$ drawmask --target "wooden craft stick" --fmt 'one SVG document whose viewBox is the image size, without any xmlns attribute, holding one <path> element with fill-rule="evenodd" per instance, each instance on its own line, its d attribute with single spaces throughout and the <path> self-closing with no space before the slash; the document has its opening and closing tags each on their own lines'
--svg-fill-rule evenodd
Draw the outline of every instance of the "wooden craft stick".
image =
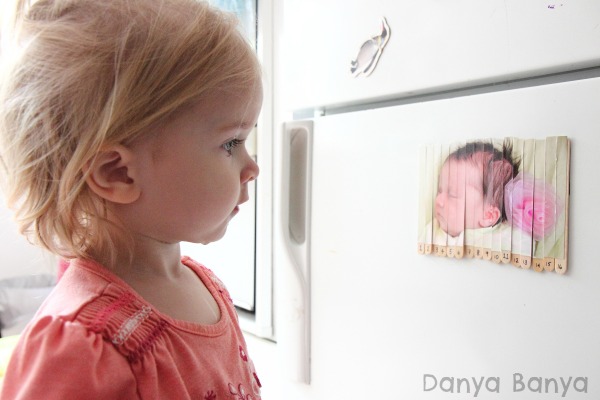
<svg viewBox="0 0 600 400">
<path fill-rule="evenodd" d="M 502 236 L 502 242 L 501 246 L 502 252 L 502 262 L 506 264 L 510 263 L 512 258 L 511 254 L 512 246 L 512 220 L 511 215 L 507 209 L 510 204 L 504 196 L 506 192 L 503 188 L 503 196 L 502 194 L 503 202 L 504 215 L 507 219 L 503 222 L 506 226 L 502 229 L 506 230 Z M 503 159 L 508 159 L 513 154 L 509 151 L 512 147 L 512 142 L 511 138 L 504 138 L 502 143 L 503 153 Z"/>
<path fill-rule="evenodd" d="M 434 225 L 435 227 L 434 214 L 435 200 L 437 192 L 437 169 L 438 165 L 436 163 L 436 148 L 433 144 L 429 144 L 426 149 L 427 154 L 426 171 L 426 181 L 428 184 L 427 189 L 429 192 L 426 199 L 426 213 L 425 217 L 429 228 L 426 232 L 427 236 L 426 244 L 428 244 L 425 249 L 426 254 L 431 254 L 434 235 Z"/>
<path fill-rule="evenodd" d="M 419 150 L 419 198 L 418 221 L 417 244 L 418 242 L 418 254 L 425 255 L 425 245 L 429 236 L 427 230 L 432 231 L 432 224 L 428 225 L 427 217 L 429 204 L 428 200 L 432 195 L 430 183 L 427 179 L 428 160 L 427 151 L 427 146 L 421 146 Z"/>
<path fill-rule="evenodd" d="M 447 247 L 445 246 L 439 246 L 438 248 L 439 250 L 439 254 L 437 254 L 441 257 L 446 257 L 447 249 Z"/>
<path fill-rule="evenodd" d="M 549 203 L 551 201 L 551 197 L 556 197 L 556 192 L 557 152 L 557 137 L 548 137 L 546 140 L 545 173 L 546 195 L 546 202 Z M 551 252 L 556 242 L 556 231 L 555 226 L 545 226 L 544 229 L 545 251 L 544 258 L 544 269 L 549 272 L 554 271 L 554 256 Z M 555 204 L 548 204 L 546 206 L 551 214 L 553 209 L 553 215 L 550 215 L 551 219 L 556 217 L 556 208 Z"/>
<path fill-rule="evenodd" d="M 511 240 L 512 264 L 520 267 L 520 261 L 523 254 L 522 245 L 522 237 L 523 233 L 522 228 L 522 220 L 521 209 L 519 203 L 522 197 L 520 193 L 523 191 L 522 171 L 522 167 L 518 174 L 513 174 L 512 189 L 510 194 L 511 198 L 510 202 L 511 208 L 506 212 L 513 217 L 511 217 L 512 226 L 511 233 L 512 231 Z M 512 144 L 513 158 L 520 160 L 523 158 L 523 140 L 516 138 L 511 138 Z"/>
<path fill-rule="evenodd" d="M 435 172 L 434 176 L 435 184 L 434 204 L 433 213 L 433 244 L 437 246 L 436 256 L 446 257 L 446 246 L 448 245 L 447 222 L 446 193 L 446 189 L 448 178 L 448 169 L 444 167 L 448 154 L 448 145 L 439 145 L 434 150 L 434 158 Z"/>
<path fill-rule="evenodd" d="M 567 269 L 568 238 L 569 184 L 570 142 L 566 137 L 562 136 L 557 138 L 557 164 L 556 183 L 557 195 L 562 201 L 562 207 L 557 203 L 556 240 L 555 271 L 560 274 L 565 274 Z"/>
<path fill-rule="evenodd" d="M 476 247 L 475 250 L 475 258 L 479 259 L 483 259 L 483 257 L 484 249 L 480 247 Z"/>
<path fill-rule="evenodd" d="M 535 222 L 534 206 L 535 202 L 534 198 L 535 146 L 535 141 L 531 139 L 522 140 L 523 146 L 521 162 L 522 177 L 520 187 L 520 197 L 518 205 L 520 209 L 521 251 L 521 268 L 526 269 L 531 268 L 533 244 L 533 230 Z"/>
<path fill-rule="evenodd" d="M 483 257 L 481 257 L 485 260 L 490 261 L 492 260 L 492 250 L 489 248 L 483 248 Z"/>
<path fill-rule="evenodd" d="M 495 224 L 496 221 L 492 221 L 489 210 L 488 210 L 490 206 L 495 206 L 495 202 L 493 198 L 494 190 L 494 181 L 493 177 L 494 167 L 493 159 L 494 155 L 494 144 L 491 138 L 483 139 L 482 151 L 485 149 L 489 149 L 490 162 L 485 162 L 484 166 L 482 187 L 484 191 L 484 213 L 483 218 L 490 221 L 485 223 L 487 228 L 484 232 L 481 239 L 481 245 L 483 249 L 483 259 L 490 261 L 492 260 L 493 238 L 493 229 L 491 229 Z"/>
<path fill-rule="evenodd" d="M 474 258 L 475 256 L 475 248 L 472 246 L 465 246 L 465 254 L 466 258 Z"/>
<path fill-rule="evenodd" d="M 464 246 L 456 246 L 455 249 L 455 258 L 460 259 L 462 259 L 464 256 Z"/>
<path fill-rule="evenodd" d="M 554 271 L 555 267 L 555 259 L 550 257 L 545 257 L 544 260 L 544 270 L 548 272 Z"/>
<path fill-rule="evenodd" d="M 521 265 L 520 258 L 521 257 L 519 254 L 513 253 L 511 256 L 511 264 L 516 267 L 519 267 L 519 269 Z"/>
<path fill-rule="evenodd" d="M 538 200 L 534 204 L 534 215 L 542 213 L 545 213 L 545 196 L 546 192 L 545 179 L 545 169 L 546 143 L 545 139 L 537 139 L 535 143 L 534 175 L 535 179 L 534 188 L 534 198 Z M 533 265 L 535 272 L 540 272 L 544 270 L 545 241 L 543 237 L 539 237 L 539 232 L 541 227 L 541 233 L 544 234 L 544 230 L 543 225 L 537 227 L 538 235 L 534 235 L 534 243 L 533 256 L 534 258 Z M 537 210 L 539 206 L 542 210 Z"/>
<path fill-rule="evenodd" d="M 495 223 L 495 227 L 492 231 L 491 245 L 492 251 L 491 257 L 493 262 L 498 264 L 502 262 L 502 235 L 506 225 L 503 217 L 504 213 L 504 186 L 495 179 L 490 179 L 491 183 L 491 196 L 496 206 L 500 212 L 498 219 Z M 502 175 L 503 167 L 503 160 L 494 160 L 492 163 L 492 176 L 494 177 Z M 503 154 L 503 140 L 499 138 L 490 139 L 494 149 Z"/>
<path fill-rule="evenodd" d="M 565 259 L 555 259 L 555 271 L 559 274 L 565 274 L 567 271 L 567 260 Z"/>
<path fill-rule="evenodd" d="M 531 266 L 532 262 L 532 258 L 529 256 L 522 255 L 520 261 L 520 267 L 524 269 L 529 269 Z"/>
<path fill-rule="evenodd" d="M 502 252 L 500 251 L 492 251 L 492 261 L 497 264 L 500 264 L 502 261 Z"/>
</svg>

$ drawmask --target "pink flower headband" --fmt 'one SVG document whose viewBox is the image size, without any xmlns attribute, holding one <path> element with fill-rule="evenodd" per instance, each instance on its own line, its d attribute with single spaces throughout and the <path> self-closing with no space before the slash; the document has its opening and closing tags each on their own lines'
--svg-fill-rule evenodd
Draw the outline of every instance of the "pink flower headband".
<svg viewBox="0 0 600 400">
<path fill-rule="evenodd" d="M 505 185 L 504 192 L 504 200 L 505 210 L 508 221 L 512 221 L 513 226 L 516 226 L 525 232 L 532 235 L 535 240 L 542 240 L 546 234 L 548 234 L 557 222 L 557 218 L 563 210 L 562 202 L 551 185 L 540 179 L 535 179 L 529 174 L 525 174 L 521 172 Z"/>
</svg>

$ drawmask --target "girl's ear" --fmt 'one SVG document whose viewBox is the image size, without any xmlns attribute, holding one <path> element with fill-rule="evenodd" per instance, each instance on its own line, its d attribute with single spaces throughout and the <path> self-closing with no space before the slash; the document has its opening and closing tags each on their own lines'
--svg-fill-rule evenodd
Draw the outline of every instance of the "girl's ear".
<svg viewBox="0 0 600 400">
<path fill-rule="evenodd" d="M 485 207 L 483 216 L 479 222 L 480 227 L 484 228 L 485 227 L 489 227 L 495 225 L 501 217 L 501 212 L 497 206 L 488 204 Z"/>
<path fill-rule="evenodd" d="M 88 186 L 95 194 L 104 199 L 111 202 L 121 204 L 129 204 L 135 202 L 139 197 L 141 193 L 141 189 L 136 180 L 134 163 L 135 159 L 134 153 L 127 148 L 121 145 L 117 145 L 100 152 L 84 166 L 84 173 L 87 175 L 86 180 Z"/>
</svg>

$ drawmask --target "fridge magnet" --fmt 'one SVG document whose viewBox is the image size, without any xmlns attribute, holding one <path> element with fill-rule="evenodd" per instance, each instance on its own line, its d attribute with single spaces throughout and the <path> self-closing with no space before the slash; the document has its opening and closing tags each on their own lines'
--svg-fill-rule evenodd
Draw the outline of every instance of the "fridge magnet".
<svg viewBox="0 0 600 400">
<path fill-rule="evenodd" d="M 373 72 L 386 45 L 392 32 L 384 16 L 381 23 L 381 30 L 380 34 L 369 39 L 362 44 L 355 59 L 351 61 L 350 71 L 354 77 L 361 75 L 368 76 Z"/>
<path fill-rule="evenodd" d="M 563 275 L 567 269 L 569 177 L 570 142 L 566 136 L 539 139 L 502 138 L 484 139 L 452 143 L 448 145 L 429 145 L 421 147 L 420 162 L 420 198 L 418 248 L 419 253 L 455 258 L 478 258 L 538 271 L 554 271 Z"/>
</svg>

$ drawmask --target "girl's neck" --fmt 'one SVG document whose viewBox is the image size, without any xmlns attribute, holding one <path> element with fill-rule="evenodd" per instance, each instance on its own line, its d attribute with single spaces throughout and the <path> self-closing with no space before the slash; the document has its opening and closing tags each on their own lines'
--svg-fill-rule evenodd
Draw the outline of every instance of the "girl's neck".
<svg viewBox="0 0 600 400">
<path fill-rule="evenodd" d="M 132 280 L 177 279 L 181 274 L 182 267 L 181 260 L 180 243 L 163 243 L 147 237 L 139 236 L 134 239 L 133 255 L 130 251 L 118 251 L 115 263 L 105 262 L 105 266 L 126 282 L 131 283 Z"/>
<path fill-rule="evenodd" d="M 208 289 L 194 272 L 182 264 L 179 243 L 170 244 L 159 242 L 149 238 L 137 238 L 133 258 L 126 253 L 110 269 L 137 292 L 142 297 L 160 311 L 174 319 L 205 325 L 217 324 L 221 314 L 218 305 Z"/>
</svg>

